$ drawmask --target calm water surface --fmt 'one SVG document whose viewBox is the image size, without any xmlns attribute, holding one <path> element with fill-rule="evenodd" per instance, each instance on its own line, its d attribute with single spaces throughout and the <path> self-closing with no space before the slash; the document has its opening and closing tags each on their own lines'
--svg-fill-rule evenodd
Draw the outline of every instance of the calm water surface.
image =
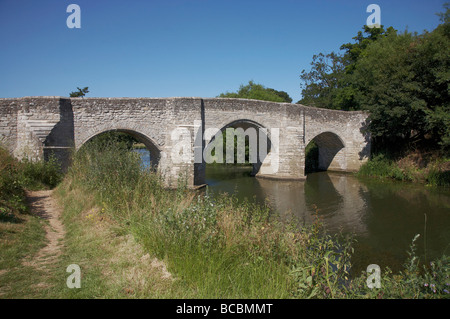
<svg viewBox="0 0 450 319">
<path fill-rule="evenodd" d="M 319 216 L 323 218 L 326 229 L 332 233 L 341 231 L 355 234 L 356 241 L 354 262 L 356 267 L 362 270 L 372 263 L 398 270 L 407 257 L 406 253 L 414 236 L 420 234 L 417 244 L 418 253 L 424 259 L 431 260 L 444 254 L 450 254 L 450 190 L 445 188 L 437 189 L 414 184 L 358 178 L 350 174 L 323 172 L 309 174 L 306 181 L 281 181 L 258 178 L 249 176 L 251 169 L 239 167 L 213 166 L 207 168 L 207 177 L 208 189 L 212 192 L 227 192 L 242 199 L 246 197 L 262 203 L 267 199 L 273 210 L 283 218 L 294 216 L 303 223 L 309 224 L 314 221 L 317 207 Z"/>
<path fill-rule="evenodd" d="M 355 234 L 356 242 L 353 262 L 357 270 L 363 270 L 370 264 L 378 264 L 383 268 L 388 265 L 394 271 L 399 270 L 407 257 L 406 253 L 414 236 L 420 234 L 419 239 L 416 243 L 418 252 L 422 259 L 430 261 L 444 254 L 450 254 L 450 188 L 432 188 L 417 184 L 357 178 L 350 174 L 323 172 L 309 174 L 306 181 L 282 181 L 250 177 L 251 168 L 221 165 L 207 167 L 206 174 L 207 190 L 213 196 L 219 192 L 226 192 L 242 199 L 246 198 L 263 204 L 267 199 L 273 212 L 286 219 L 293 216 L 306 225 L 315 221 L 316 208 L 327 230 L 332 233 L 341 231 Z"/>
</svg>

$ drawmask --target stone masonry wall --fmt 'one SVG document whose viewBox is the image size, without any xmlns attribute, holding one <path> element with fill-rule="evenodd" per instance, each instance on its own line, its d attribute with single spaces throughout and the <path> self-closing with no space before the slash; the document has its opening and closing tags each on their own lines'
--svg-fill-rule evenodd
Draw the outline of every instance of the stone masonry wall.
<svg viewBox="0 0 450 319">
<path fill-rule="evenodd" d="M 128 132 L 144 143 L 150 150 L 152 154 L 157 154 L 160 171 L 165 175 L 170 184 L 181 176 L 186 177 L 188 185 L 200 185 L 204 183 L 205 163 L 201 154 L 210 140 L 204 140 L 204 131 L 211 128 L 222 129 L 230 125 L 238 123 L 266 129 L 273 148 L 271 153 L 261 163 L 257 176 L 279 178 L 304 179 L 305 147 L 314 139 L 319 145 L 322 159 L 321 164 L 325 169 L 348 170 L 356 170 L 367 159 L 370 149 L 370 138 L 365 132 L 367 114 L 362 112 L 347 112 L 313 108 L 295 104 L 269 102 L 243 99 L 201 98 L 75 98 L 53 97 L 25 97 L 21 98 L 0 99 L 0 143 L 17 157 L 47 158 L 49 153 L 54 154 L 63 161 L 68 162 L 67 154 L 73 146 L 77 149 L 94 136 L 107 131 L 116 130 Z"/>
<path fill-rule="evenodd" d="M 304 178 L 304 153 L 303 140 L 304 132 L 303 119 L 301 111 L 297 105 L 285 103 L 279 103 L 253 100 L 239 99 L 211 98 L 213 99 L 204 99 L 205 113 L 205 128 L 214 128 L 221 129 L 235 122 L 243 120 L 255 124 L 256 127 L 267 128 L 270 137 L 273 129 L 278 130 L 278 158 L 268 156 L 262 164 L 260 172 L 257 176 L 264 177 L 289 178 Z M 276 142 L 274 135 L 271 139 L 274 146 Z"/>
<path fill-rule="evenodd" d="M 17 141 L 17 126 L 18 104 L 20 103 L 20 99 L 10 99 L 0 98 L 0 144 L 12 153 L 16 147 Z"/>
<path fill-rule="evenodd" d="M 324 135 L 330 137 L 325 143 L 336 144 L 332 139 L 339 139 L 342 143 L 344 147 L 335 155 L 334 159 L 328 168 L 329 170 L 356 171 L 367 160 L 370 154 L 370 136 L 366 131 L 368 123 L 367 120 L 368 114 L 364 112 L 355 112 L 332 110 L 303 106 L 305 117 L 305 146 L 318 136 L 324 133 L 333 133 Z M 326 147 L 322 149 L 326 151 Z"/>
</svg>

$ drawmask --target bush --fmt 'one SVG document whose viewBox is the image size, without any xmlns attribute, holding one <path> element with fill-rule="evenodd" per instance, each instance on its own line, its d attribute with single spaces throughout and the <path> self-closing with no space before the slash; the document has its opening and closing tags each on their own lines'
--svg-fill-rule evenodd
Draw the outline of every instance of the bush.
<svg viewBox="0 0 450 319">
<path fill-rule="evenodd" d="M 63 176 L 56 159 L 52 158 L 47 162 L 43 161 L 32 161 L 27 159 L 20 161 L 12 157 L 7 150 L 0 147 L 0 221 L 13 221 L 17 219 L 17 215 L 27 211 L 26 198 L 25 189 L 33 190 L 47 188 L 53 188 L 61 181 Z"/>
<path fill-rule="evenodd" d="M 26 211 L 25 198 L 25 193 L 21 179 L 20 163 L 15 159 L 4 149 L 0 147 L 0 221 L 12 221 L 16 218 L 15 215 L 19 213 L 23 213 Z"/>
<path fill-rule="evenodd" d="M 55 157 L 50 157 L 48 161 L 34 161 L 26 158 L 22 160 L 21 165 L 21 177 L 23 185 L 26 188 L 32 190 L 51 188 L 53 188 L 62 181 L 63 176 L 60 165 Z"/>
<path fill-rule="evenodd" d="M 427 180 L 429 184 L 439 186 L 450 186 L 450 171 L 445 171 L 443 172 L 435 170 L 431 170 L 428 176 L 427 175 Z"/>
</svg>

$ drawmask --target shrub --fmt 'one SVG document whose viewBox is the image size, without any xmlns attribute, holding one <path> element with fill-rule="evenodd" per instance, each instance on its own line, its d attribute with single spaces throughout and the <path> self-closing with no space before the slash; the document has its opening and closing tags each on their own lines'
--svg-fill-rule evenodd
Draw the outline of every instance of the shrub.
<svg viewBox="0 0 450 319">
<path fill-rule="evenodd" d="M 62 181 L 63 175 L 60 165 L 55 157 L 51 156 L 48 161 L 41 160 L 39 161 L 34 161 L 26 158 L 22 160 L 21 165 L 21 177 L 23 185 L 25 188 L 33 190 L 49 188 L 53 188 Z"/>
<path fill-rule="evenodd" d="M 13 221 L 16 214 L 26 212 L 25 197 L 25 193 L 20 176 L 20 163 L 15 159 L 4 149 L 0 147 L 0 221 Z"/>
</svg>

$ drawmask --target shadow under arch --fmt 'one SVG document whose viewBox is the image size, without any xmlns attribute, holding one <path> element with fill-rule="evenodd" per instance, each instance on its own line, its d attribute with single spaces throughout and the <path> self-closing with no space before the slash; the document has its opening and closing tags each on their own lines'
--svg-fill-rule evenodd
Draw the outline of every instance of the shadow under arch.
<svg viewBox="0 0 450 319">
<path fill-rule="evenodd" d="M 229 148 L 231 144 L 226 143 L 226 131 L 229 127 L 235 129 L 234 134 L 238 142 L 233 144 L 233 163 L 236 164 L 239 158 L 238 157 L 239 151 L 243 151 L 242 147 L 245 147 L 245 162 L 253 165 L 251 175 L 254 176 L 259 172 L 261 167 L 271 151 L 271 144 L 270 132 L 266 127 L 255 121 L 247 119 L 238 119 L 240 120 L 235 120 L 225 125 L 220 129 L 211 138 L 207 137 L 205 140 L 206 144 L 204 152 L 206 160 L 209 154 L 212 154 L 212 148 L 221 149 L 222 151 L 222 156 L 218 156 L 214 154 L 214 158 L 211 158 L 207 163 L 215 162 L 219 164 L 230 164 L 230 156 L 227 161 L 227 145 Z M 222 147 L 217 147 L 216 139 L 220 137 L 223 139 Z M 245 144 L 239 144 L 239 138 L 244 142 Z"/>
<path fill-rule="evenodd" d="M 156 143 L 149 137 L 141 133 L 134 130 L 128 129 L 108 129 L 96 133 L 92 135 L 82 142 L 78 148 L 79 149 L 101 135 L 106 134 L 111 132 L 124 133 L 130 136 L 140 143 L 144 144 L 145 148 L 150 152 L 150 168 L 157 169 L 160 163 L 161 155 L 161 150 L 157 143 Z"/>
<path fill-rule="evenodd" d="M 305 149 L 307 153 L 305 155 L 305 175 L 315 171 L 322 171 L 333 170 L 340 171 L 345 170 L 345 158 L 343 152 L 345 148 L 345 142 L 335 133 L 328 131 L 316 135 L 308 144 Z"/>
</svg>

